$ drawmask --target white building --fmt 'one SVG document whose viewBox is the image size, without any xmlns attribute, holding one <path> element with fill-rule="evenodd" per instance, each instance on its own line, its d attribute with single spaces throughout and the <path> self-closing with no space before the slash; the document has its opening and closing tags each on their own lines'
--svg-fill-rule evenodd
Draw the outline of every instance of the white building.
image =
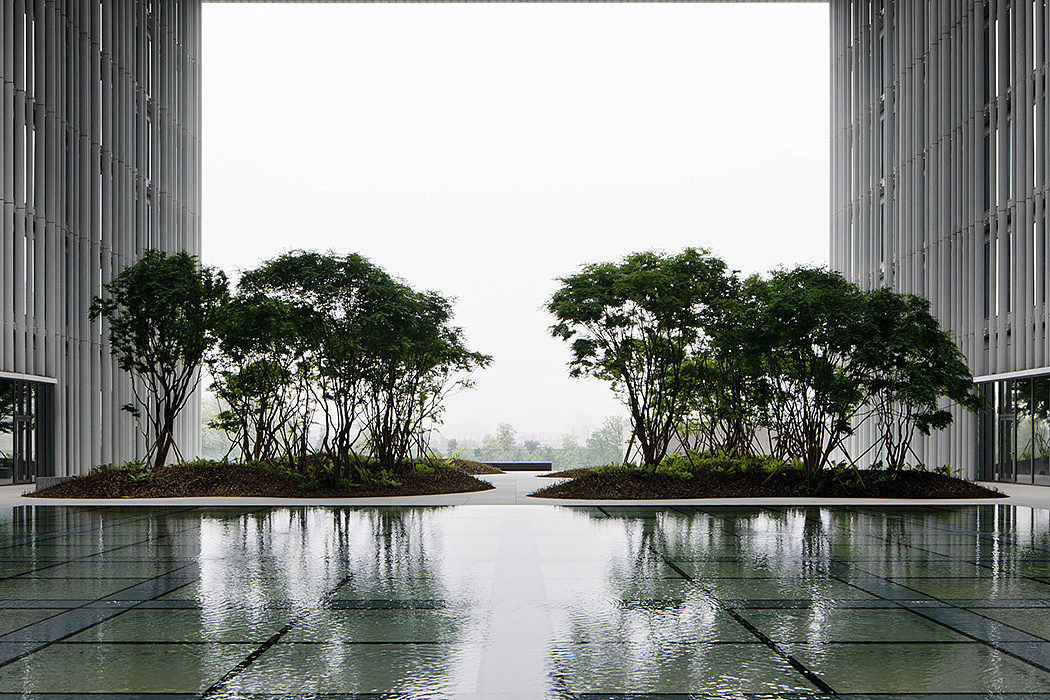
<svg viewBox="0 0 1050 700">
<path fill-rule="evenodd" d="M 1050 484 L 1047 466 L 1050 454 L 1047 226 L 1047 0 L 830 0 L 832 152 L 831 265 L 866 288 L 883 285 L 929 297 L 942 324 L 951 329 L 989 396 L 992 409 L 984 418 L 958 415 L 955 426 L 918 446 L 927 464 L 949 462 L 969 475 Z M 118 409 L 131 400 L 130 386 L 109 355 L 104 327 L 88 322 L 87 306 L 101 286 L 148 248 L 200 250 L 201 0 L 0 0 L 0 63 L 3 81 L 2 166 L 2 247 L 0 255 L 0 482 L 83 472 L 96 464 L 128 460 L 141 452 L 141 440 L 130 416 Z M 178 442 L 189 455 L 199 446 L 199 410 L 191 408 L 183 418 Z"/>
<path fill-rule="evenodd" d="M 888 286 L 929 298 L 942 327 L 951 329 L 992 407 L 983 418 L 957 411 L 955 425 L 916 445 L 926 465 L 949 463 L 969 476 L 1048 484 L 1050 367 L 1048 334 L 1047 153 L 1047 57 L 1050 44 L 1047 0 L 927 1 L 831 1 L 832 90 L 831 266 L 864 287 Z"/>
</svg>

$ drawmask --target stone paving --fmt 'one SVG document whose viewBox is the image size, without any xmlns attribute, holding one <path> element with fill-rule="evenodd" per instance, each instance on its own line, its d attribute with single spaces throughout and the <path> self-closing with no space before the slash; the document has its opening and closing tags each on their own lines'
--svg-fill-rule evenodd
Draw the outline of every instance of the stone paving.
<svg viewBox="0 0 1050 700">
<path fill-rule="evenodd" d="M 321 507 L 191 507 L 113 508 L 45 506 L 0 509 L 0 698 L 378 698 L 800 698 L 1019 698 L 1050 700 L 1050 511 L 1001 504 L 980 506 L 692 507 L 619 507 L 479 506 L 375 508 Z"/>
</svg>

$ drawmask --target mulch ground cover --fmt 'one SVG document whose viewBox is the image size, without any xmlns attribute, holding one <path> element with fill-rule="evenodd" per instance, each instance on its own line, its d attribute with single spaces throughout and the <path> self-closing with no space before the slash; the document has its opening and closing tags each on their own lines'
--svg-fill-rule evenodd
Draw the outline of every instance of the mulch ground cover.
<svg viewBox="0 0 1050 700">
<path fill-rule="evenodd" d="M 260 466 L 235 464 L 220 466 L 186 464 L 168 466 L 156 469 L 151 479 L 136 481 L 128 471 L 117 469 L 99 471 L 26 495 L 43 498 L 151 498 L 174 497 L 278 497 L 301 498 L 358 497 L 422 495 L 469 492 L 493 489 L 492 485 L 459 470 L 439 467 L 427 474 L 413 471 L 397 475 L 398 485 L 355 485 L 348 489 L 330 488 L 307 489 L 291 476 Z"/>
<path fill-rule="evenodd" d="M 460 458 L 452 458 L 453 469 L 454 468 L 467 474 L 499 474 L 506 473 L 501 468 L 493 466 L 489 464 Z"/>
<path fill-rule="evenodd" d="M 544 478 L 574 478 L 588 474 L 592 471 L 593 467 L 582 467 L 558 471 L 547 472 L 537 475 Z"/>
<path fill-rule="evenodd" d="M 984 498 L 1000 497 L 1004 495 L 969 481 L 932 472 L 909 470 L 899 472 L 891 479 L 881 478 L 887 473 L 867 470 L 840 475 L 828 472 L 814 489 L 808 487 L 803 473 L 797 470 L 785 470 L 772 476 L 764 472 L 742 473 L 702 473 L 687 479 L 663 474 L 652 474 L 639 471 L 615 471 L 595 474 L 585 469 L 570 471 L 583 473 L 572 480 L 547 486 L 530 495 L 549 498 L 615 500 L 699 498 L 825 497 L 920 499 Z"/>
</svg>

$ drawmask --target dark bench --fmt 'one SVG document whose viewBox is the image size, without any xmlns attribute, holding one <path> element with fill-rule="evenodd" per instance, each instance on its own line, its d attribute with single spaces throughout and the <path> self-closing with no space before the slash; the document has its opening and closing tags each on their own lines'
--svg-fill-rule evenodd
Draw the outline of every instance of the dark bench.
<svg viewBox="0 0 1050 700">
<path fill-rule="evenodd" d="M 552 471 L 552 463 L 548 462 L 486 462 L 491 466 L 497 467 L 505 471 Z"/>
</svg>

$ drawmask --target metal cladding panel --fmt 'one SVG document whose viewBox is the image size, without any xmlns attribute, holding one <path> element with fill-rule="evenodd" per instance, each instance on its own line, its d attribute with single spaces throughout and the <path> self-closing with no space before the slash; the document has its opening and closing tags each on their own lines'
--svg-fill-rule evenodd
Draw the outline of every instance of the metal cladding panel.
<svg viewBox="0 0 1050 700">
<path fill-rule="evenodd" d="M 1046 0 L 995 0 L 967 2 L 952 0 L 833 0 L 831 7 L 832 76 L 831 265 L 864 288 L 884 286 L 928 297 L 942 326 L 950 329 L 976 376 L 1047 367 L 1048 258 L 1047 233 L 1047 97 L 1048 13 Z M 918 456 L 928 465 L 950 464 L 976 476 L 978 416 L 956 410 L 954 427 L 917 441 Z M 862 429 L 849 447 L 856 453 L 871 443 L 870 427 Z"/>
<path fill-rule="evenodd" d="M 142 454 L 142 438 L 131 417 L 119 408 L 133 400 L 130 382 L 110 356 L 104 324 L 88 321 L 89 302 L 113 276 L 148 249 L 200 251 L 200 0 L 138 0 L 87 2 L 68 0 L 1 0 L 3 84 L 2 263 L 0 267 L 0 371 L 53 377 L 57 380 L 53 399 L 56 474 L 82 473 L 97 463 L 126 461 Z M 179 443 L 188 455 L 199 451 L 199 411 L 195 401 L 179 429 Z"/>
</svg>

